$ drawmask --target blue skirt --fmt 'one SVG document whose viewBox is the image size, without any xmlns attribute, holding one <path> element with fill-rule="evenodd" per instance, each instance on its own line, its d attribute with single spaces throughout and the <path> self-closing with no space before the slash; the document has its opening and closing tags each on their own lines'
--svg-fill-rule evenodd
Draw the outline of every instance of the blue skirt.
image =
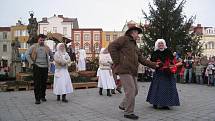
<svg viewBox="0 0 215 121">
<path fill-rule="evenodd" d="M 147 102 L 151 103 L 150 104 L 162 106 L 179 106 L 180 104 L 177 90 L 176 85 L 176 81 L 173 75 L 174 74 L 169 74 L 162 72 L 164 71 L 156 70 L 153 76 L 153 79 L 150 86 L 147 98 Z"/>
</svg>

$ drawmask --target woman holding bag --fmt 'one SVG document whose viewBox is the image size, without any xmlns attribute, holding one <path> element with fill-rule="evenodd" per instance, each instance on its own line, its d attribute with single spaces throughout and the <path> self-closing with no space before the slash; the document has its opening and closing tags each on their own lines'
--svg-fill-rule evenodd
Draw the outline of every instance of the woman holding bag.
<svg viewBox="0 0 215 121">
<path fill-rule="evenodd" d="M 71 57 L 67 54 L 64 43 L 59 43 L 57 46 L 57 51 L 54 56 L 54 60 L 56 65 L 54 77 L 54 82 L 53 93 L 57 95 L 57 101 L 60 101 L 60 97 L 62 94 L 62 102 L 68 102 L 68 100 L 66 98 L 66 94 L 74 92 L 73 91 L 73 89 L 70 76 L 68 70 L 68 66 L 71 61 L 70 58 Z"/>
<path fill-rule="evenodd" d="M 151 56 L 151 61 L 156 62 L 162 63 L 162 67 L 155 70 L 153 77 L 153 79 L 150 86 L 147 98 L 147 102 L 151 103 L 155 109 L 159 108 L 160 109 L 170 109 L 169 106 L 179 106 L 180 104 L 177 90 L 176 85 L 176 80 L 174 77 L 174 73 L 176 72 L 177 66 L 182 65 L 182 63 L 181 62 L 177 63 L 174 63 L 174 58 L 172 52 L 167 48 L 166 43 L 164 39 L 158 39 L 155 43 L 155 47 L 154 51 Z"/>
</svg>

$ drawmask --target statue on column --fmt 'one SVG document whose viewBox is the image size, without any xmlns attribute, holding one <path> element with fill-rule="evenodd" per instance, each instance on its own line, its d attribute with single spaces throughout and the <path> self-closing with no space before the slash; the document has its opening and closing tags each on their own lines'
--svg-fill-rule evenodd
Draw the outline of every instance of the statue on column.
<svg viewBox="0 0 215 121">
<path fill-rule="evenodd" d="M 29 20 L 29 23 L 27 27 L 28 32 L 29 36 L 28 42 L 26 43 L 29 43 L 31 45 L 35 43 L 36 43 L 37 33 L 38 28 L 38 24 L 36 18 L 32 17 L 34 16 L 34 14 L 31 10 L 30 15 L 31 17 L 27 20 Z"/>
</svg>

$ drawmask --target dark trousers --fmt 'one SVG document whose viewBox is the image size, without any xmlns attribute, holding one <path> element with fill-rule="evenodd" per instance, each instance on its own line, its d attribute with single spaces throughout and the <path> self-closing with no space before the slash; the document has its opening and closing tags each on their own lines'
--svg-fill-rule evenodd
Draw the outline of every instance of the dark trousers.
<svg viewBox="0 0 215 121">
<path fill-rule="evenodd" d="M 39 67 L 36 65 L 34 65 L 33 70 L 33 74 L 34 86 L 34 90 L 35 98 L 36 100 L 40 100 L 41 98 L 45 98 L 45 97 L 46 93 L 45 95 L 46 89 L 46 84 L 48 76 L 48 68 L 43 68 Z"/>
</svg>

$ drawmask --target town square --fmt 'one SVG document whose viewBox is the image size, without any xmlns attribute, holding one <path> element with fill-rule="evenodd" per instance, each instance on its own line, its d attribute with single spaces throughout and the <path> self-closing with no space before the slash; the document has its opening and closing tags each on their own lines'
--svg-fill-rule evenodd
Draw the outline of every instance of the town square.
<svg viewBox="0 0 215 121">
<path fill-rule="evenodd" d="M 48 0 L 44 1 L 40 0 L 18 1 L 9 0 L 7 1 L 2 1 L 0 27 L 0 121 L 128 121 L 132 120 L 147 121 L 215 121 L 215 49 L 215 28 L 213 12 L 213 6 L 214 2 L 211 0 L 199 1 L 189 0 L 120 0 L 116 1 L 112 0 L 93 0 L 89 1 L 77 0 L 64 0 L 60 1 L 54 0 Z"/>
</svg>

